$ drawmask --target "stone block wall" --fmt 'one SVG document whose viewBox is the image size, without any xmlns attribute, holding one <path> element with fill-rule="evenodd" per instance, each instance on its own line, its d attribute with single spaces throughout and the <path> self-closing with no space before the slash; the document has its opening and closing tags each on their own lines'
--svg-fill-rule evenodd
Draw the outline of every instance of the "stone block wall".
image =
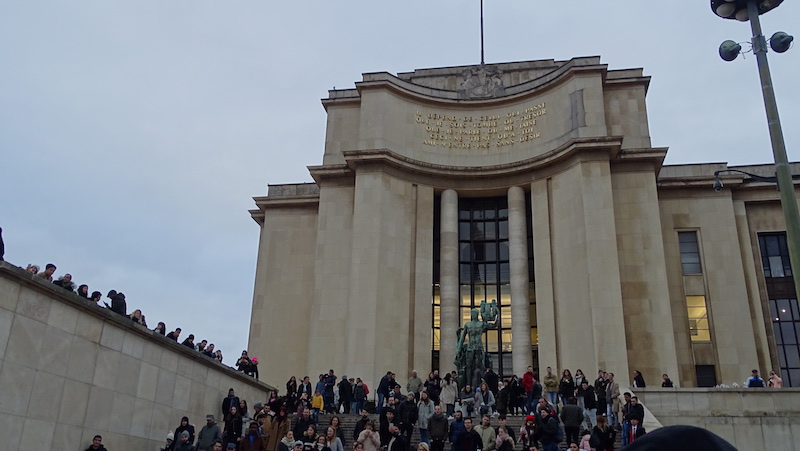
<svg viewBox="0 0 800 451">
<path fill-rule="evenodd" d="M 187 415 L 199 432 L 209 412 L 221 417 L 221 403 L 230 387 L 250 405 L 259 400 L 265 400 L 271 387 L 152 332 L 5 262 L 0 262 L 0 438 L 3 450 L 84 450 L 96 434 L 102 435 L 104 444 L 111 450 L 156 449 L 163 445 L 167 433 L 179 426 L 181 417 Z"/>
<path fill-rule="evenodd" d="M 769 389 L 765 388 L 737 389 L 696 388 L 679 389 L 640 388 L 635 391 L 639 399 L 664 426 L 677 425 L 690 425 L 704 428 L 722 437 L 741 450 L 763 449 L 768 450 L 780 449 L 785 450 L 800 449 L 800 388 Z"/>
</svg>

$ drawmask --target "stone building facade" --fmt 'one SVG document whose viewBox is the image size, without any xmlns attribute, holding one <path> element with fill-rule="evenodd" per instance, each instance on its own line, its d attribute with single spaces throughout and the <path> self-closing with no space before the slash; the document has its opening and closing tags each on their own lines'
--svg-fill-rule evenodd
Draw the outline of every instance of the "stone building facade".
<svg viewBox="0 0 800 451">
<path fill-rule="evenodd" d="M 625 380 L 634 368 L 654 383 L 666 372 L 683 387 L 743 381 L 752 368 L 785 368 L 800 385 L 799 316 L 776 316 L 769 308 L 797 310 L 785 246 L 779 200 L 774 186 L 737 173 L 723 173 L 724 190 L 713 191 L 714 171 L 730 169 L 724 164 L 663 165 L 667 149 L 651 146 L 645 100 L 650 78 L 639 69 L 611 70 L 595 56 L 562 61 L 542 60 L 484 66 L 437 68 L 397 74 L 369 73 L 352 89 L 332 90 L 322 102 L 329 119 L 322 165 L 308 167 L 315 183 L 272 185 L 250 213 L 261 228 L 249 347 L 258 356 L 278 355 L 263 371 L 272 384 L 333 369 L 373 384 L 389 369 L 403 376 L 409 370 L 454 369 L 456 332 L 481 302 L 496 300 L 500 311 L 497 330 L 488 331 L 486 348 L 498 373 L 522 374 L 527 366 L 581 369 L 591 378 L 600 367 Z M 734 168 L 771 176 L 769 165 Z M 782 334 L 788 321 L 792 324 L 793 342 Z M 765 261 L 777 269 L 765 277 Z"/>
</svg>

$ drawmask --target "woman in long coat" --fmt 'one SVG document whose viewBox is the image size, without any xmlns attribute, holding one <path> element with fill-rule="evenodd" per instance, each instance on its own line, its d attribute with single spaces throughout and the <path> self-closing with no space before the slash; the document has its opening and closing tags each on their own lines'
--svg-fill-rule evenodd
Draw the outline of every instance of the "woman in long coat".
<svg viewBox="0 0 800 451">
<path fill-rule="evenodd" d="M 452 379 L 451 374 L 447 373 L 441 384 L 441 390 L 440 399 L 442 404 L 445 404 L 446 408 L 446 412 L 448 416 L 453 416 L 455 404 L 458 393 L 457 383 Z"/>
<path fill-rule="evenodd" d="M 279 442 L 286 434 L 290 427 L 291 422 L 288 417 L 286 406 L 281 406 L 276 415 L 272 420 L 269 430 L 267 444 L 267 451 L 276 451 Z"/>
</svg>

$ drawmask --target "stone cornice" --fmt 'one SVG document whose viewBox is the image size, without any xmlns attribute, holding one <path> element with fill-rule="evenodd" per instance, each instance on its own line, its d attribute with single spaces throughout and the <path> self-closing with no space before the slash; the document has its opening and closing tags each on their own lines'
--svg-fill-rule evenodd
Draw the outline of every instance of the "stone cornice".
<svg viewBox="0 0 800 451">
<path fill-rule="evenodd" d="M 647 91 L 650 77 L 641 75 L 639 70 L 608 71 L 608 65 L 599 63 L 599 57 L 585 57 L 572 59 L 554 67 L 552 71 L 531 80 L 505 88 L 505 96 L 485 99 L 460 99 L 458 91 L 433 88 L 413 83 L 387 72 L 367 73 L 363 74 L 363 80 L 355 83 L 357 89 L 329 90 L 329 97 L 321 102 L 326 109 L 332 105 L 355 105 L 361 102 L 361 96 L 365 91 L 383 89 L 418 102 L 442 106 L 472 108 L 491 107 L 499 104 L 512 102 L 535 96 L 541 95 L 578 75 L 585 74 L 598 74 L 604 82 L 614 85 L 641 83 Z M 468 65 L 460 69 L 468 69 Z"/>
<path fill-rule="evenodd" d="M 440 178 L 471 179 L 482 179 L 502 177 L 506 177 L 521 173 L 529 173 L 543 167 L 548 166 L 572 157 L 580 153 L 590 151 L 600 151 L 608 154 L 613 158 L 618 154 L 622 141 L 622 137 L 605 137 L 601 138 L 591 138 L 573 139 L 551 151 L 537 156 L 520 161 L 497 165 L 479 166 L 449 166 L 420 161 L 400 155 L 388 149 L 378 149 L 347 151 L 343 152 L 348 167 L 354 172 L 358 166 L 379 164 L 395 167 L 410 173 L 422 174 Z"/>
<path fill-rule="evenodd" d="M 258 209 L 248 210 L 253 220 L 263 227 L 264 223 L 265 213 L 266 209 L 307 209 L 311 208 L 316 209 L 319 203 L 319 194 L 303 194 L 305 195 L 285 196 L 276 197 L 272 196 L 261 196 L 253 198 Z"/>
</svg>

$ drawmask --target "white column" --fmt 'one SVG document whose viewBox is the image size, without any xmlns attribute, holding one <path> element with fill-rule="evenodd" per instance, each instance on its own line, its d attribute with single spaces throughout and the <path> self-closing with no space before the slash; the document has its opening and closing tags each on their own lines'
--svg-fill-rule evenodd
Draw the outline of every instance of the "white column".
<svg viewBox="0 0 800 451">
<path fill-rule="evenodd" d="M 458 236 L 458 196 L 455 190 L 446 190 L 441 193 L 440 254 L 440 325 L 440 353 L 439 364 L 440 374 L 456 369 L 454 362 L 456 342 L 456 332 L 459 326 L 459 259 Z"/>
<path fill-rule="evenodd" d="M 514 373 L 518 375 L 524 374 L 528 365 L 531 365 L 531 327 L 529 313 L 529 288 L 527 229 L 525 195 L 521 187 L 511 187 L 508 191 L 510 277 L 512 332 L 512 364 Z"/>
</svg>

